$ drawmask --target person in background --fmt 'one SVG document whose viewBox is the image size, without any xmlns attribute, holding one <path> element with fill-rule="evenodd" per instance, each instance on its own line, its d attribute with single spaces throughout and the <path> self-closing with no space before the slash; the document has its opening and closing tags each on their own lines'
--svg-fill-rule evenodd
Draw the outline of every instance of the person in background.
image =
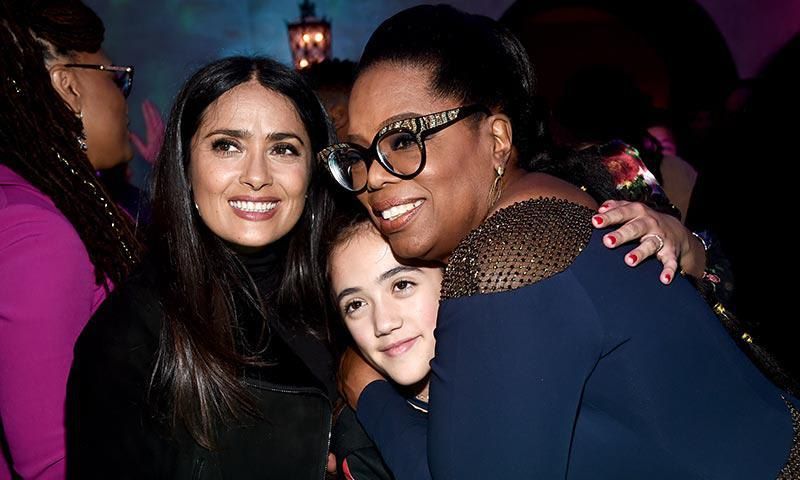
<svg viewBox="0 0 800 480">
<path fill-rule="evenodd" d="M 355 63 L 348 60 L 333 59 L 312 65 L 301 71 L 302 75 L 321 100 L 334 125 L 337 137 L 341 137 L 346 134 L 349 122 L 347 107 L 355 72 Z"/>
<path fill-rule="evenodd" d="M 668 153 L 649 131 L 652 109 L 649 98 L 639 90 L 630 75 L 620 69 L 610 66 L 598 65 L 585 68 L 566 81 L 564 92 L 556 110 L 556 116 L 564 136 L 560 141 L 574 145 L 601 144 L 614 140 L 620 140 L 636 147 L 648 169 L 653 173 L 668 197 L 685 219 L 697 174 L 689 164 L 673 154 Z"/>
<path fill-rule="evenodd" d="M 128 217 L 119 211 L 95 176 L 96 167 L 125 161 L 131 155 L 127 140 L 125 95 L 130 87 L 130 71 L 74 66 L 112 64 L 101 50 L 103 23 L 88 7 L 77 1 L 41 1 L 32 3 L 2 2 L 0 9 L 0 61 L 4 68 L 0 77 L 0 425 L 0 479 L 63 479 L 65 475 L 65 390 L 75 341 L 84 326 L 112 288 L 124 282 L 139 258 L 140 248 Z"/>
</svg>

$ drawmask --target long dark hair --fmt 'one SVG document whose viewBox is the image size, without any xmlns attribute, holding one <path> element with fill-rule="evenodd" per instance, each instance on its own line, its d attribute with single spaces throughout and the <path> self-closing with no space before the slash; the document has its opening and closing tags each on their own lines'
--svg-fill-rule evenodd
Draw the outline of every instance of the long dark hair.
<svg viewBox="0 0 800 480">
<path fill-rule="evenodd" d="M 283 95 L 292 102 L 309 135 L 313 153 L 335 140 L 325 111 L 314 94 L 294 71 L 268 58 L 236 56 L 215 61 L 196 72 L 181 89 L 167 123 L 164 142 L 155 167 L 152 190 L 153 219 L 152 235 L 155 264 L 160 268 L 161 293 L 165 319 L 151 391 L 165 406 L 174 421 L 181 421 L 198 443 L 207 448 L 214 447 L 215 427 L 220 422 L 256 414 L 241 380 L 243 367 L 259 364 L 257 356 L 236 351 L 236 329 L 242 300 L 267 323 L 266 314 L 258 292 L 230 247 L 206 227 L 193 206 L 188 175 L 191 141 L 209 105 L 226 92 L 253 79 L 267 89 Z M 323 228 L 333 208 L 326 178 L 312 159 L 312 172 L 305 209 L 298 223 L 288 235 L 281 283 L 275 299 L 277 307 L 292 310 L 280 319 L 286 327 L 321 337 L 326 337 L 324 312 L 325 299 L 324 260 L 319 252 Z"/>
<path fill-rule="evenodd" d="M 580 152 L 555 147 L 547 126 L 547 108 L 537 95 L 534 70 L 525 48 L 515 36 L 501 24 L 485 16 L 468 14 L 446 5 L 421 5 L 400 12 L 381 24 L 367 42 L 358 66 L 358 76 L 374 65 L 384 62 L 412 65 L 426 69 L 431 74 L 430 89 L 432 94 L 440 97 L 457 99 L 464 104 L 480 104 L 507 115 L 511 121 L 513 129 L 513 144 L 517 151 L 519 166 L 527 170 L 548 173 L 585 187 L 597 199 L 611 198 L 615 195 L 614 184 L 610 174 L 601 164 L 598 149 L 590 148 Z"/>
<path fill-rule="evenodd" d="M 136 262 L 140 249 L 128 217 L 121 214 L 95 176 L 94 170 L 76 140 L 82 131 L 82 124 L 53 88 L 46 67 L 47 47 L 40 42 L 45 39 L 52 47 L 64 52 L 97 51 L 103 38 L 103 23 L 90 9 L 78 1 L 65 2 L 36 2 L 32 5 L 18 5 L 14 2 L 1 2 L 0 11 L 0 63 L 4 66 L 0 78 L 0 162 L 13 170 L 50 198 L 75 229 L 86 248 L 94 268 L 97 285 L 104 284 L 106 277 L 118 285 L 124 280 Z"/>
</svg>

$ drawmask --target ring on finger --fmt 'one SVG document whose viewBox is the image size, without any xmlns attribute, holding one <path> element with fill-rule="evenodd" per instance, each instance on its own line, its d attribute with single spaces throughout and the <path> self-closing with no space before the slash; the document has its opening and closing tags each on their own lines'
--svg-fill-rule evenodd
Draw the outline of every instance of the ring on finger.
<svg viewBox="0 0 800 480">
<path fill-rule="evenodd" d="M 665 243 L 663 237 L 657 234 L 647 234 L 642 237 L 640 242 L 644 242 L 646 240 L 650 238 L 654 238 L 658 245 L 655 251 L 655 253 L 656 253 L 660 252 L 663 248 Z"/>
</svg>

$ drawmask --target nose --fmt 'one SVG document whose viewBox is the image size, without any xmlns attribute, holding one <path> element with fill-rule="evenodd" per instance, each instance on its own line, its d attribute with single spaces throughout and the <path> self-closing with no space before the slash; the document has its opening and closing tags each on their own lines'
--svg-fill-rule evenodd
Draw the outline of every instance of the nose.
<svg viewBox="0 0 800 480">
<path fill-rule="evenodd" d="M 239 180 L 241 184 L 249 186 L 252 190 L 257 191 L 264 187 L 272 184 L 273 180 L 269 166 L 269 160 L 256 151 L 248 153 L 244 160 L 243 168 Z"/>
<path fill-rule="evenodd" d="M 378 308 L 375 311 L 374 323 L 375 337 L 381 337 L 387 335 L 400 328 L 403 326 L 402 314 L 397 309 L 391 308 L 382 309 Z"/>
<path fill-rule="evenodd" d="M 368 167 L 367 174 L 367 191 L 373 191 L 378 190 L 384 187 L 388 184 L 395 183 L 401 180 L 390 172 L 375 158 Z"/>
</svg>

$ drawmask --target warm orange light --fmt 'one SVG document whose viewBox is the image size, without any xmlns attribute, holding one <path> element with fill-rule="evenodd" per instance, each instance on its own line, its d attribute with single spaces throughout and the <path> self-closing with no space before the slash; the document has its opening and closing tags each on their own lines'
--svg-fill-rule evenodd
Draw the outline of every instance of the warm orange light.
<svg viewBox="0 0 800 480">
<path fill-rule="evenodd" d="M 328 19 L 315 17 L 314 4 L 308 0 L 304 0 L 300 6 L 301 14 L 299 20 L 287 24 L 289 36 L 289 45 L 291 49 L 294 63 L 296 69 L 302 69 L 330 58 L 332 46 L 331 24 Z"/>
</svg>

